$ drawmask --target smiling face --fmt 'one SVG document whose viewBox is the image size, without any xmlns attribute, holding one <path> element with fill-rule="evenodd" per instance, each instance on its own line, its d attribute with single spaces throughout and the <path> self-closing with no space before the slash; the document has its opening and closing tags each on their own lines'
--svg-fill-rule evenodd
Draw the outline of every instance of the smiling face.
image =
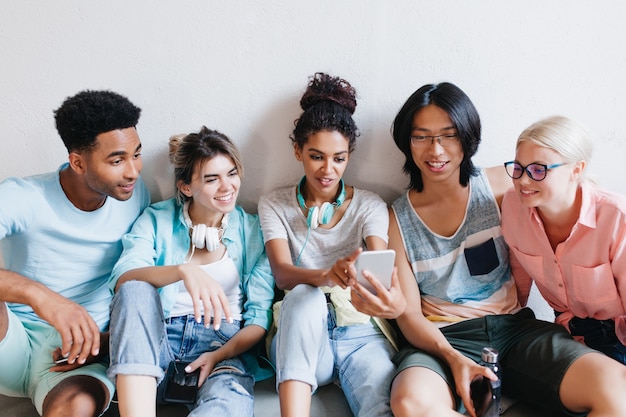
<svg viewBox="0 0 626 417">
<path fill-rule="evenodd" d="M 136 181 L 142 169 L 141 148 L 141 143 L 135 128 L 131 127 L 126 129 L 115 130 L 99 134 L 96 138 L 95 146 L 87 152 L 73 152 L 70 157 L 80 159 L 80 165 L 86 186 L 94 196 L 104 197 L 109 196 L 122 201 L 128 200 L 132 195 Z"/>
<path fill-rule="evenodd" d="M 419 142 L 411 139 L 411 152 L 414 163 L 420 170 L 425 185 L 429 182 L 440 182 L 450 180 L 459 183 L 460 167 L 464 154 L 460 140 L 446 140 L 442 137 Z M 458 133 L 448 113 L 432 104 L 424 107 L 415 113 L 412 125 L 411 136 L 431 136 L 450 135 Z"/>
<path fill-rule="evenodd" d="M 241 179 L 236 166 L 232 159 L 222 154 L 218 154 L 214 157 L 198 164 L 190 184 L 179 183 L 178 186 L 182 193 L 191 198 L 189 211 L 194 223 L 204 223 L 210 226 L 218 226 L 224 214 L 234 210 L 241 183 Z"/>
<path fill-rule="evenodd" d="M 532 180 L 525 171 L 520 178 L 513 180 L 514 187 L 523 205 L 527 207 L 536 207 L 540 210 L 545 209 L 556 211 L 570 207 L 574 202 L 578 185 L 579 175 L 584 167 L 582 163 L 565 164 L 547 171 L 545 179 L 538 181 Z M 534 163 L 549 165 L 566 162 L 562 156 L 554 150 L 529 141 L 521 141 L 518 145 L 516 152 L 516 161 L 525 166 Z"/>
<path fill-rule="evenodd" d="M 297 160 L 302 162 L 306 178 L 305 193 L 309 199 L 319 198 L 328 201 L 333 200 L 338 191 L 339 184 L 349 161 L 349 140 L 337 131 L 319 131 L 310 135 L 302 148 L 295 146 L 294 151 Z"/>
</svg>

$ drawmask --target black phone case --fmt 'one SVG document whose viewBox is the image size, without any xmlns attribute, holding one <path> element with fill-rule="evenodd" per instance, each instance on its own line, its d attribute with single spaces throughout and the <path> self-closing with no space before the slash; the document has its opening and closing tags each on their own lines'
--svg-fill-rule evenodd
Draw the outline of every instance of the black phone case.
<svg viewBox="0 0 626 417">
<path fill-rule="evenodd" d="M 190 362 L 171 361 L 169 365 L 166 376 L 164 394 L 162 399 L 166 402 L 175 403 L 192 404 L 195 402 L 198 390 L 198 386 L 200 370 L 199 368 L 193 372 L 188 373 L 184 370 Z"/>
<path fill-rule="evenodd" d="M 482 417 L 491 405 L 493 396 L 491 383 L 490 380 L 482 376 L 479 376 L 472 381 L 470 385 L 470 394 L 477 416 Z"/>
</svg>

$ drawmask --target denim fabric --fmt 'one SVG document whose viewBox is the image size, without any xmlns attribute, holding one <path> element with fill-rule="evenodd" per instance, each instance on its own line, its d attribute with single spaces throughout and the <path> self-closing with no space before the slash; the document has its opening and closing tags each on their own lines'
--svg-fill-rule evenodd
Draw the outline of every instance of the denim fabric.
<svg viewBox="0 0 626 417">
<path fill-rule="evenodd" d="M 124 273 L 135 268 L 170 265 L 178 265 L 184 263 L 190 246 L 190 235 L 180 205 L 176 203 L 176 199 L 170 199 L 153 204 L 144 210 L 131 229 L 122 239 L 123 251 L 111 274 L 109 289 L 113 292 L 120 276 Z M 238 205 L 229 215 L 228 225 L 221 240 L 227 248 L 228 254 L 236 266 L 241 278 L 240 289 L 244 295 L 244 299 L 242 315 L 245 326 L 256 325 L 268 330 L 272 321 L 272 304 L 274 296 L 274 280 L 264 246 L 258 216 L 247 213 Z M 252 349 L 241 355 L 250 373 L 254 375 L 256 382 L 272 377 L 274 371 L 265 367 L 266 359 L 260 349 Z M 158 289 L 164 316 L 169 317 L 175 302 L 181 282 L 176 282 Z"/>
<path fill-rule="evenodd" d="M 318 288 L 302 284 L 297 286 L 285 296 L 281 309 L 277 334 L 272 345 L 273 359 L 277 369 L 277 385 L 288 380 L 299 380 L 311 385 L 314 392 L 319 385 L 324 385 L 334 381 L 338 382 L 342 388 L 353 414 L 357 417 L 390 416 L 389 396 L 394 367 L 391 359 L 395 352 L 391 344 L 377 327 L 371 323 L 341 327 L 336 326 L 334 311 L 331 303 L 327 303 L 324 293 Z"/>
<path fill-rule="evenodd" d="M 130 270 L 138 268 L 165 265 L 178 265 L 184 263 L 190 246 L 190 238 L 189 229 L 184 220 L 181 206 L 177 204 L 175 198 L 153 204 L 144 210 L 131 229 L 122 239 L 123 251 L 113 270 L 108 288 L 113 292 L 120 276 Z M 274 296 L 274 280 L 269 262 L 266 255 L 259 220 L 257 215 L 247 213 L 239 205 L 229 215 L 228 226 L 225 230 L 222 240 L 241 277 L 241 291 L 246 296 L 242 314 L 246 326 L 254 324 L 269 330 L 272 319 L 271 309 Z M 168 318 L 178 295 L 179 282 L 159 288 L 163 310 Z"/>
<path fill-rule="evenodd" d="M 113 301 L 111 309 L 111 330 L 110 345 L 111 365 L 108 371 L 109 377 L 114 380 L 118 374 L 154 376 L 160 384 L 157 401 L 161 402 L 163 386 L 162 380 L 168 365 L 172 360 L 192 361 L 198 358 L 203 352 L 216 350 L 224 344 L 240 330 L 240 322 L 229 323 L 223 320 L 219 330 L 215 331 L 213 327 L 205 328 L 203 323 L 198 324 L 192 315 L 164 319 L 160 299 L 155 288 L 146 282 L 138 281 L 129 281 L 121 286 Z M 210 415 L 237 416 L 253 416 L 253 392 L 254 378 L 247 372 L 241 361 L 236 357 L 218 363 L 198 392 L 196 403 L 190 406 L 190 416 Z"/>
<path fill-rule="evenodd" d="M 623 364 L 626 364 L 626 347 L 619 340 L 616 335 L 615 328 L 615 320 L 598 320 L 591 318 L 581 318 L 575 317 L 570 320 L 569 325 L 571 335 L 584 337 L 584 343 L 590 347 L 604 353 Z"/>
</svg>

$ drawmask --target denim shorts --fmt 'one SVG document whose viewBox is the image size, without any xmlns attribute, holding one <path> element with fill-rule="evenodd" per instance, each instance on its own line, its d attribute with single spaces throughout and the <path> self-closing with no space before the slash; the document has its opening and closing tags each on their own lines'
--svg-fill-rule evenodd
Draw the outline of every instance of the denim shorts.
<svg viewBox="0 0 626 417">
<path fill-rule="evenodd" d="M 502 371 L 502 391 L 505 395 L 532 403 L 545 408 L 575 416 L 584 415 L 572 413 L 565 408 L 560 400 L 559 389 L 562 380 L 568 368 L 583 355 L 594 351 L 571 338 L 568 332 L 560 325 L 536 319 L 532 310 L 526 308 L 515 314 L 499 315 L 491 315 L 481 318 L 471 319 L 444 327 L 440 329 L 453 348 L 474 361 L 479 362 L 482 348 L 488 346 L 496 348 L 500 353 L 500 363 Z M 439 374 L 456 393 L 453 376 L 448 365 L 441 359 L 413 347 L 408 347 L 401 350 L 393 359 L 397 366 L 396 375 L 405 369 L 412 367 L 425 367 Z M 457 396 L 458 410 L 463 404 Z"/>
</svg>

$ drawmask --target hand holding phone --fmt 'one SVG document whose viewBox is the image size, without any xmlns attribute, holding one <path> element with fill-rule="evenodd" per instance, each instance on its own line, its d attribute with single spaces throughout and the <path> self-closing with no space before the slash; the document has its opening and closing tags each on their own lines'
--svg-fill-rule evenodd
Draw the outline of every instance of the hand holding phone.
<svg viewBox="0 0 626 417">
<path fill-rule="evenodd" d="M 69 364 L 69 360 L 70 356 L 63 356 L 61 352 L 61 348 L 59 347 L 52 352 L 52 358 L 55 365 L 65 365 Z M 78 365 L 77 361 L 78 361 L 79 357 L 77 354 L 74 358 L 74 363 Z"/>
<path fill-rule="evenodd" d="M 391 285 L 391 280 L 395 259 L 395 250 L 388 250 L 366 251 L 362 252 L 356 260 L 355 265 L 357 272 L 357 281 L 371 292 L 376 294 L 376 291 L 367 279 L 363 275 L 363 270 L 366 270 L 377 279 L 388 289 Z"/>
<path fill-rule="evenodd" d="M 192 372 L 188 373 L 184 370 L 191 362 L 173 361 L 169 364 L 168 370 L 166 374 L 165 387 L 163 398 L 164 402 L 190 404 L 195 402 L 198 390 L 199 377 L 200 373 L 200 367 Z"/>
<path fill-rule="evenodd" d="M 482 417 L 492 404 L 493 398 L 493 394 L 491 382 L 490 380 L 482 376 L 478 376 L 470 383 L 470 395 L 477 417 Z"/>
</svg>

